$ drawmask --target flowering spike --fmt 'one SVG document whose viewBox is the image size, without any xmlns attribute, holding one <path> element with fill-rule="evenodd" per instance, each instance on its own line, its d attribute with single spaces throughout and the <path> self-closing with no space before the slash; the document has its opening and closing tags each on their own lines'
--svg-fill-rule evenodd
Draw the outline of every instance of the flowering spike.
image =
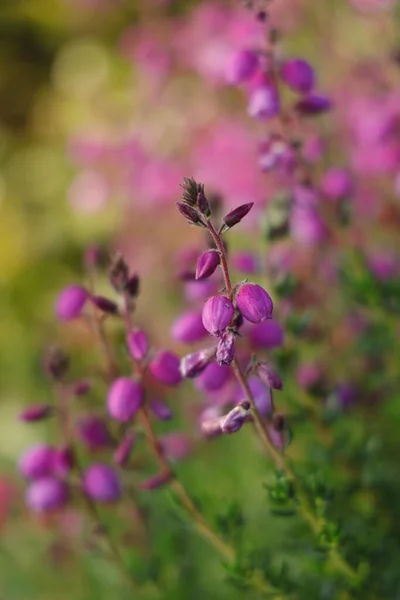
<svg viewBox="0 0 400 600">
<path fill-rule="evenodd" d="M 117 473 L 108 465 L 100 463 L 95 463 L 88 467 L 83 474 L 83 489 L 86 495 L 95 500 L 103 502 L 113 502 L 118 500 L 121 495 L 121 485 Z"/>
<path fill-rule="evenodd" d="M 197 262 L 195 278 L 196 280 L 200 280 L 205 279 L 211 276 L 215 271 L 220 262 L 220 256 L 217 250 L 207 250 L 200 255 Z"/>
<path fill-rule="evenodd" d="M 234 315 L 234 308 L 232 303 L 226 296 L 213 296 L 207 300 L 204 306 L 202 317 L 204 326 L 211 335 L 218 336 L 223 332 L 230 323 Z"/>
<path fill-rule="evenodd" d="M 267 292 L 262 287 L 257 284 L 251 283 L 246 283 L 241 285 L 237 294 L 236 295 L 236 302 L 239 309 L 245 319 L 253 323 L 260 323 L 265 320 L 272 318 L 273 306 L 272 300 Z"/>
<path fill-rule="evenodd" d="M 255 203 L 248 203 L 239 206 L 224 216 L 223 221 L 223 225 L 221 229 L 221 233 L 231 228 L 240 222 L 250 211 L 254 204 Z"/>
<path fill-rule="evenodd" d="M 142 405 L 144 397 L 144 392 L 142 386 L 134 380 L 126 377 L 121 377 L 114 381 L 109 390 L 107 400 L 107 406 L 110 416 L 114 419 L 121 422 L 127 422 L 131 420 Z"/>
<path fill-rule="evenodd" d="M 216 355 L 216 359 L 219 365 L 230 365 L 234 359 L 235 351 L 235 333 L 231 330 L 226 330 L 222 335 L 217 347 Z"/>
</svg>

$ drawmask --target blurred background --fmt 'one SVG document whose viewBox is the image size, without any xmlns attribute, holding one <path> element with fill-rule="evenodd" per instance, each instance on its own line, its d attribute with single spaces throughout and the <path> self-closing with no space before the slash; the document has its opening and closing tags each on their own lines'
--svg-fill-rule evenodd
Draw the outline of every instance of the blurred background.
<svg viewBox="0 0 400 600">
<path fill-rule="evenodd" d="M 232 236 L 230 250 L 255 252 L 263 261 L 271 248 L 278 270 L 286 251 L 302 259 L 289 268 L 305 287 L 293 305 L 280 289 L 275 292 L 278 319 L 286 331 L 285 347 L 277 356 L 287 388 L 282 409 L 292 411 L 298 399 L 299 367 L 321 358 L 332 389 L 354 391 L 343 427 L 356 445 L 367 438 L 372 453 L 386 439 L 391 482 L 398 482 L 396 434 L 400 409 L 397 387 L 399 352 L 399 302 L 400 147 L 399 10 L 396 2 L 369 0 L 274 0 L 269 16 L 280 33 L 279 55 L 305 57 L 317 71 L 318 88 L 334 100 L 334 111 L 304 124 L 300 135 L 309 142 L 309 153 L 320 144 L 326 149 L 314 161 L 318 182 L 329 166 L 347 166 L 354 182 L 352 223 L 344 232 L 338 228 L 315 272 L 315 251 L 296 241 L 272 243 L 259 231 L 269 203 L 286 188 L 278 176 L 260 170 L 259 148 L 266 129 L 247 116 L 245 91 L 226 82 L 227 63 L 234 51 L 262 44 L 263 30 L 251 11 L 235 0 L 2 0 L 0 7 L 0 207 L 0 598 L 6 600 L 61 600 L 73 594 L 76 599 L 131 598 L 115 568 L 79 536 L 81 517 L 70 508 L 60 521 L 29 515 L 23 501 L 24 485 L 16 470 L 17 458 L 27 446 L 41 440 L 55 441 L 52 424 L 24 425 L 17 416 L 28 403 L 48 402 L 52 393 L 42 369 L 44 350 L 55 341 L 72 352 L 76 374 L 85 376 L 86 355 L 93 341 L 83 325 L 58 324 L 54 314 L 54 301 L 63 286 L 84 281 L 84 255 L 93 247 L 124 254 L 129 265 L 142 277 L 137 320 L 146 327 L 155 346 L 172 348 L 182 355 L 188 350 L 170 337 L 171 324 L 190 301 L 178 277 L 192 248 L 204 248 L 202 233 L 188 226 L 175 209 L 183 176 L 194 176 L 222 201 L 225 212 L 241 203 L 255 202 L 254 217 Z M 260 485 L 269 472 L 250 433 L 244 432 L 240 440 L 235 436 L 197 445 L 192 455 L 178 467 L 189 488 L 200 497 L 212 519 L 233 500 L 244 505 L 247 538 L 273 549 L 275 540 L 292 535 L 290 522 L 277 520 L 265 508 L 265 494 Z M 218 557 L 193 535 L 159 495 L 142 499 L 152 514 L 151 532 L 156 550 L 136 559 L 146 579 L 161 571 L 162 593 L 147 581 L 143 598 L 228 598 L 244 596 L 223 584 Z M 177 412 L 179 426 L 192 438 L 195 430 L 188 405 L 200 393 L 186 385 L 168 395 Z M 304 434 L 291 448 L 290 456 L 308 456 L 308 431 L 315 432 L 310 421 L 292 425 Z M 376 505 L 366 491 L 353 505 L 372 516 Z M 120 533 L 125 530 L 126 513 L 104 510 Z M 99 277 L 99 291 L 107 293 L 106 275 Z M 393 579 L 386 597 L 395 598 Z M 291 549 L 280 546 L 279 555 L 290 555 Z M 275 283 L 261 271 L 260 281 Z M 237 280 L 247 276 L 238 268 Z M 330 409 L 337 400 L 330 394 Z"/>
</svg>

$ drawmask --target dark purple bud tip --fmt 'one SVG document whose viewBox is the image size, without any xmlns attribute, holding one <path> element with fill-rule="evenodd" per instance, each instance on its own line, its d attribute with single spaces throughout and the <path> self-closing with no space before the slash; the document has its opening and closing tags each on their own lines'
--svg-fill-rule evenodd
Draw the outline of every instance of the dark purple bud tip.
<svg viewBox="0 0 400 600">
<path fill-rule="evenodd" d="M 113 260 L 111 266 L 109 270 L 109 280 L 112 286 L 117 293 L 122 293 L 126 286 L 127 282 L 129 278 L 129 268 L 123 257 L 120 255 L 116 255 Z"/>
<path fill-rule="evenodd" d="M 296 103 L 295 108 L 302 114 L 306 116 L 311 116 L 318 115 L 324 113 L 328 111 L 332 108 L 332 101 L 327 97 L 323 95 L 319 94 L 313 93 Z"/>
<path fill-rule="evenodd" d="M 102 502 L 115 502 L 120 498 L 122 490 L 120 481 L 116 472 L 108 465 L 100 463 L 95 463 L 88 467 L 83 474 L 83 489 L 86 495 L 95 500 Z"/>
<path fill-rule="evenodd" d="M 41 404 L 37 404 L 39 405 L 34 405 L 27 408 L 22 411 L 19 416 L 20 420 L 27 422 L 34 422 L 43 420 L 47 418 L 53 414 L 54 410 L 52 406 Z"/>
<path fill-rule="evenodd" d="M 32 511 L 40 513 L 49 512 L 56 510 L 62 507 L 67 503 L 69 496 L 69 491 L 66 483 L 53 477 L 42 477 L 31 483 L 26 492 L 26 504 Z"/>
<path fill-rule="evenodd" d="M 207 300 L 204 306 L 202 316 L 204 326 L 211 335 L 220 336 L 230 323 L 234 315 L 234 308 L 232 303 L 226 296 L 213 296 Z"/>
<path fill-rule="evenodd" d="M 161 382 L 167 385 L 174 386 L 180 383 L 182 379 L 180 371 L 180 360 L 174 353 L 167 351 L 161 351 L 156 353 L 149 365 L 149 369 L 153 376 Z"/>
<path fill-rule="evenodd" d="M 56 300 L 55 309 L 56 315 L 60 320 L 67 321 L 80 317 L 88 296 L 87 291 L 82 286 L 76 285 L 71 285 L 64 288 L 59 294 Z"/>
<path fill-rule="evenodd" d="M 207 220 L 211 217 L 211 208 L 208 200 L 204 194 L 203 192 L 199 192 L 197 198 L 197 205 L 200 212 Z"/>
<path fill-rule="evenodd" d="M 198 259 L 196 269 L 195 279 L 200 280 L 205 279 L 211 276 L 215 271 L 220 262 L 220 256 L 217 250 L 209 250 L 202 253 Z"/>
<path fill-rule="evenodd" d="M 131 275 L 128 280 L 124 289 L 125 294 L 126 294 L 132 299 L 136 298 L 139 294 L 140 288 L 140 279 L 138 275 L 136 274 Z"/>
<path fill-rule="evenodd" d="M 60 380 L 67 373 L 69 366 L 69 359 L 65 352 L 56 347 L 52 347 L 48 349 L 44 358 L 44 370 L 49 376 L 55 380 Z"/>
<path fill-rule="evenodd" d="M 33 446 L 24 452 L 19 461 L 19 472 L 25 477 L 29 479 L 36 479 L 53 474 L 54 466 L 55 448 L 45 444 L 38 444 Z"/>
<path fill-rule="evenodd" d="M 196 206 L 198 199 L 198 194 L 204 194 L 204 185 L 197 183 L 193 177 L 188 178 L 184 177 L 182 185 L 181 183 L 182 190 L 181 198 L 184 203 L 190 206 Z"/>
<path fill-rule="evenodd" d="M 140 487 L 145 490 L 153 490 L 162 487 L 168 483 L 171 479 L 172 475 L 170 472 L 161 472 L 141 482 Z"/>
<path fill-rule="evenodd" d="M 246 203 L 248 204 L 241 205 L 230 212 L 224 216 L 223 221 L 223 230 L 225 231 L 230 228 L 239 223 L 250 211 L 255 203 Z"/>
<path fill-rule="evenodd" d="M 75 454 L 71 446 L 66 445 L 56 450 L 54 460 L 54 469 L 56 474 L 62 477 L 67 476 L 71 470 L 75 467 L 76 461 Z"/>
<path fill-rule="evenodd" d="M 173 413 L 169 406 L 166 403 L 159 399 L 152 399 L 149 404 L 149 407 L 151 411 L 156 418 L 161 421 L 167 421 L 173 419 Z"/>
<path fill-rule="evenodd" d="M 109 299 L 105 297 L 96 295 L 98 296 L 91 296 L 90 299 L 93 304 L 101 311 L 107 314 L 112 314 L 114 315 L 118 313 L 118 307 L 116 303 Z"/>
<path fill-rule="evenodd" d="M 281 378 L 279 374 L 273 366 L 266 362 L 262 362 L 257 364 L 254 369 L 254 372 L 264 384 L 273 389 L 278 390 L 283 390 L 283 383 Z"/>
<path fill-rule="evenodd" d="M 187 378 L 195 378 L 203 372 L 210 362 L 215 355 L 215 349 L 213 348 L 211 349 L 201 350 L 187 355 L 181 359 L 180 366 L 180 370 L 182 377 Z"/>
<path fill-rule="evenodd" d="M 120 377 L 114 381 L 109 390 L 107 400 L 107 407 L 109 415 L 114 419 L 121 422 L 128 422 L 133 418 L 142 405 L 144 397 L 144 392 L 142 386 L 137 382 L 132 379 L 124 377 Z"/>
<path fill-rule="evenodd" d="M 179 211 L 188 221 L 190 224 L 202 227 L 206 227 L 204 223 L 203 218 L 198 209 L 194 208 L 193 207 L 183 203 L 176 203 Z"/>
<path fill-rule="evenodd" d="M 135 360 L 142 360 L 146 358 L 149 348 L 149 341 L 147 335 L 144 331 L 139 329 L 136 329 L 128 333 L 127 338 L 127 344 L 129 352 L 131 356 Z"/>
<path fill-rule="evenodd" d="M 82 381 L 75 382 L 72 387 L 73 394 L 78 397 L 81 396 L 85 395 L 91 390 L 92 386 L 91 382 L 86 380 L 82 380 Z"/>
<path fill-rule="evenodd" d="M 114 460 L 120 467 L 125 466 L 128 462 L 136 441 L 136 435 L 132 432 L 128 431 L 125 436 L 121 443 L 119 444 L 114 453 Z"/>
<path fill-rule="evenodd" d="M 238 308 L 245 319 L 253 323 L 260 323 L 265 320 L 272 318 L 273 304 L 271 297 L 262 287 L 257 284 L 251 283 L 246 283 L 241 285 L 237 294 L 236 295 L 236 301 Z"/>
<path fill-rule="evenodd" d="M 219 365 L 230 365 L 234 359 L 235 353 L 235 335 L 233 331 L 227 329 L 222 335 L 217 347 L 216 355 L 216 359 Z"/>
<path fill-rule="evenodd" d="M 243 425 L 246 421 L 248 416 L 248 411 L 241 404 L 229 412 L 226 416 L 222 418 L 220 424 L 222 432 L 230 434 L 234 433 L 240 430 Z"/>
<path fill-rule="evenodd" d="M 280 72 L 282 80 L 293 90 L 300 93 L 305 94 L 309 93 L 315 85 L 315 74 L 313 69 L 307 61 L 300 59 L 292 59 L 284 62 L 281 68 L 281 72 Z"/>
</svg>

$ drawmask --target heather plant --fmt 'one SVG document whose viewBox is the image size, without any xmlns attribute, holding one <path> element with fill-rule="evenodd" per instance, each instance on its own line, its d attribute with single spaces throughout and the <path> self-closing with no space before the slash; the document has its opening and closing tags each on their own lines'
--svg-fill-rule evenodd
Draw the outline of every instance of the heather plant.
<svg viewBox="0 0 400 600">
<path fill-rule="evenodd" d="M 295 28 L 307 27 L 308 8 L 305 2 L 272 2 L 220 3 L 149 3 L 148 18 L 119 33 L 118 53 L 129 62 L 150 119 L 127 117 L 118 102 L 121 91 L 89 106 L 102 124 L 91 137 L 83 128 L 69 141 L 68 154 L 76 171 L 66 198 L 71 209 L 85 225 L 114 203 L 123 220 L 107 251 L 92 245 L 80 260 L 81 279 L 69 273 L 53 304 L 63 348 L 49 346 L 43 361 L 49 400 L 37 399 L 20 413 L 21 428 L 36 441 L 26 446 L 18 462 L 19 476 L 25 480 L 25 504 L 33 524 L 39 528 L 44 564 L 84 578 L 82 597 L 161 598 L 396 598 L 399 593 L 397 431 L 399 331 L 399 225 L 398 59 L 397 52 L 349 66 L 333 85 L 324 75 L 316 49 L 289 51 Z M 177 95 L 185 111 L 186 77 L 193 77 L 189 119 L 174 117 L 162 154 L 153 149 L 159 126 L 157 117 Z M 355 10 L 375 14 L 377 29 L 391 35 L 391 2 L 342 2 L 345 16 Z M 155 266 L 153 256 L 163 257 L 165 237 L 170 232 L 176 248 L 175 262 Z M 328 34 L 320 49 L 334 65 L 334 38 Z M 102 15 L 120 15 L 110 2 L 98 2 Z M 31 583 L 16 582 L 10 586 L 25 598 Z M 55 65 L 60 84 L 64 57 Z M 51 276 L 41 286 L 49 290 Z M 113 123 L 113 109 L 121 121 Z"/>
</svg>

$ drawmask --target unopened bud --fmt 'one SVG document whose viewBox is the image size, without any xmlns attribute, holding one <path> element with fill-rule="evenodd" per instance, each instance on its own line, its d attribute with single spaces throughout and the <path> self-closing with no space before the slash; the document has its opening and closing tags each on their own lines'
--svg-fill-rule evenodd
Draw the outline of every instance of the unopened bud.
<svg viewBox="0 0 400 600">
<path fill-rule="evenodd" d="M 199 257 L 197 263 L 195 276 L 196 280 L 200 280 L 205 279 L 211 276 L 215 271 L 220 262 L 220 256 L 217 250 L 209 250 L 202 253 Z"/>
<path fill-rule="evenodd" d="M 230 212 L 224 216 L 223 221 L 223 232 L 230 228 L 239 223 L 250 211 L 254 204 L 255 203 L 246 203 L 248 204 L 241 205 Z"/>
<path fill-rule="evenodd" d="M 233 409 L 224 417 L 221 420 L 221 430 L 225 433 L 231 434 L 239 431 L 248 418 L 248 409 L 241 405 L 238 405 Z"/>
<path fill-rule="evenodd" d="M 201 374 L 205 369 L 213 358 L 215 354 L 215 349 L 201 350 L 190 354 L 185 356 L 181 359 L 180 366 L 180 370 L 182 377 L 187 378 L 194 378 Z"/>
<path fill-rule="evenodd" d="M 27 408 L 22 411 L 19 416 L 20 420 L 27 422 L 34 422 L 43 420 L 52 415 L 54 411 L 53 407 L 49 405 L 41 404 L 37 404 L 39 405 L 34 405 Z"/>
<path fill-rule="evenodd" d="M 219 365 L 230 365 L 234 359 L 235 353 L 235 333 L 231 330 L 226 330 L 222 335 L 217 347 L 216 355 L 216 359 Z"/>
<path fill-rule="evenodd" d="M 114 314 L 114 315 L 118 313 L 118 307 L 116 303 L 109 299 L 105 297 L 101 296 L 91 296 L 91 302 L 100 310 L 105 313 L 110 314 Z"/>
<path fill-rule="evenodd" d="M 199 226 L 201 227 L 205 227 L 202 217 L 197 209 L 193 207 L 183 203 L 176 203 L 179 211 L 188 221 L 190 224 Z"/>
</svg>

